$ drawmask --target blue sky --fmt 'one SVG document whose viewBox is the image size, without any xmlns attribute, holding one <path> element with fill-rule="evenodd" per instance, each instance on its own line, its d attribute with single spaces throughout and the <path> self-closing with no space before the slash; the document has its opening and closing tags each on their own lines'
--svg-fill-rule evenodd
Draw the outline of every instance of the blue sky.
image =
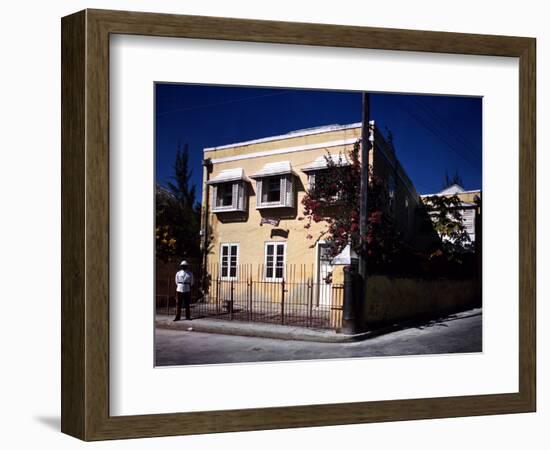
<svg viewBox="0 0 550 450">
<path fill-rule="evenodd" d="M 203 148 L 286 133 L 294 130 L 332 124 L 346 124 L 361 121 L 362 97 L 360 92 L 307 90 L 174 84 L 156 84 L 156 180 L 164 186 L 172 175 L 172 166 L 178 146 L 188 144 L 194 184 L 200 201 Z M 465 189 L 479 189 L 482 182 L 482 102 L 481 98 L 422 95 L 370 93 L 371 118 L 383 133 L 387 135 L 386 128 L 391 129 L 398 157 L 420 194 L 440 191 L 447 171 L 451 177 L 456 171 L 462 178 Z"/>
</svg>

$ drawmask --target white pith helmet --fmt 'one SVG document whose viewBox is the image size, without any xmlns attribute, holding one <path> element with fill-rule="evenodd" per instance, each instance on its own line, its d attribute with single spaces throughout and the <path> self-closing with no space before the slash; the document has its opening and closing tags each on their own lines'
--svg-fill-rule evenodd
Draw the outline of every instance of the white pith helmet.
<svg viewBox="0 0 550 450">
<path fill-rule="evenodd" d="M 186 260 L 182 260 L 180 264 L 180 268 L 182 266 L 187 266 L 189 265 L 187 261 Z"/>
</svg>

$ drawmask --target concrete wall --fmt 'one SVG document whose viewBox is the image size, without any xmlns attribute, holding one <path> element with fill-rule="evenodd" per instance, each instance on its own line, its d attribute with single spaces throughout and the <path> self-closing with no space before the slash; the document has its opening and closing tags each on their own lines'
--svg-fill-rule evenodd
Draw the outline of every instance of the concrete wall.
<svg viewBox="0 0 550 450">
<path fill-rule="evenodd" d="M 389 324 L 399 321 L 419 318 L 436 317 L 441 314 L 445 314 L 467 309 L 472 307 L 481 306 L 481 294 L 480 285 L 477 280 L 430 280 L 395 278 L 383 276 L 370 276 L 367 282 L 367 303 L 364 313 L 365 320 L 368 324 L 375 325 Z"/>
</svg>

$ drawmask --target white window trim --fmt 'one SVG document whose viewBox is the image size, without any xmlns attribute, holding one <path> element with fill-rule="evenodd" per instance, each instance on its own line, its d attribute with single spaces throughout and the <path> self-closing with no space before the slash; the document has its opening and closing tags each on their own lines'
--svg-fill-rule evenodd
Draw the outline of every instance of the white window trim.
<svg viewBox="0 0 550 450">
<path fill-rule="evenodd" d="M 219 276 L 220 280 L 226 281 L 237 280 L 239 277 L 239 270 L 240 248 L 240 243 L 228 242 L 226 243 L 220 243 L 219 257 L 220 261 L 220 265 Z M 230 276 L 231 262 L 230 264 L 231 252 L 231 247 L 236 245 L 237 251 L 237 260 L 236 265 L 235 276 L 233 277 Z M 224 245 L 228 247 L 228 275 L 224 277 L 222 274 L 223 264 L 222 262 L 223 258 L 223 249 Z"/>
<path fill-rule="evenodd" d="M 283 198 L 284 193 L 283 188 L 283 183 L 284 175 L 276 175 L 263 178 L 261 187 L 260 198 L 260 202 L 261 206 L 281 206 Z M 278 179 L 279 191 L 279 201 L 263 201 L 262 199 L 265 189 L 268 184 L 269 183 L 265 183 L 271 179 Z"/>
<path fill-rule="evenodd" d="M 271 175 L 260 178 L 256 183 L 256 194 L 257 198 L 256 205 L 256 209 L 281 208 L 290 208 L 294 207 L 294 198 L 295 180 L 293 174 L 282 174 L 278 175 Z M 263 202 L 262 200 L 265 181 L 269 178 L 279 178 L 280 188 L 280 200 L 276 202 Z M 290 195 L 287 201 L 287 189 L 282 184 L 286 185 L 287 178 L 290 182 Z"/>
<path fill-rule="evenodd" d="M 286 274 L 287 248 L 287 241 L 266 241 L 264 244 L 264 266 L 263 275 L 264 281 L 271 282 L 281 282 L 285 278 Z M 282 245 L 284 249 L 283 252 L 283 277 L 279 278 L 275 276 L 276 270 L 276 248 L 274 248 L 273 259 L 274 262 L 273 267 L 273 277 L 267 277 L 267 249 L 268 245 Z"/>
<path fill-rule="evenodd" d="M 247 206 L 247 188 L 245 182 L 242 180 L 237 180 L 235 181 L 229 181 L 221 183 L 216 184 L 212 186 L 212 213 L 227 212 L 246 212 Z M 223 185 L 226 184 L 231 184 L 232 188 L 232 204 L 225 206 L 217 206 L 217 190 L 219 185 Z M 239 190 L 242 190 L 242 204 L 243 205 L 239 206 Z"/>
</svg>

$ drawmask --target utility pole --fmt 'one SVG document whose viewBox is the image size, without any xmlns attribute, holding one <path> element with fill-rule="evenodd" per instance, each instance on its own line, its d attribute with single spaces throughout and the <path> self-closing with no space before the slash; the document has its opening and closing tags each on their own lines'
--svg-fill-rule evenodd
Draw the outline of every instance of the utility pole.
<svg viewBox="0 0 550 450">
<path fill-rule="evenodd" d="M 366 269 L 366 244 L 365 237 L 367 233 L 368 221 L 368 177 L 370 138 L 370 100 L 368 92 L 363 92 L 362 97 L 363 108 L 362 119 L 361 154 L 361 171 L 360 202 L 360 247 L 358 269 L 358 273 L 363 287 L 362 291 L 363 293 L 362 298 L 364 301 L 364 293 L 366 293 L 367 270 Z"/>
<path fill-rule="evenodd" d="M 361 173 L 360 196 L 360 245 L 357 268 L 352 264 L 344 269 L 344 284 L 345 288 L 344 293 L 342 329 L 345 334 L 353 334 L 362 332 L 365 327 L 365 319 L 364 315 L 367 289 L 367 267 L 366 240 L 363 238 L 367 235 L 368 219 L 368 206 L 369 150 L 371 146 L 371 123 L 369 119 L 369 94 L 365 92 L 362 94 L 363 98 L 362 137 L 361 138 Z"/>
<path fill-rule="evenodd" d="M 364 315 L 366 298 L 367 274 L 366 266 L 367 258 L 365 237 L 367 233 L 368 219 L 368 202 L 369 152 L 371 145 L 371 124 L 369 118 L 369 94 L 364 91 L 362 95 L 363 109 L 362 120 L 361 153 L 360 214 L 359 222 L 360 230 L 360 237 L 357 266 L 352 263 L 344 268 L 344 291 L 342 325 L 342 332 L 346 334 L 354 334 L 363 332 L 366 324 Z M 350 262 L 352 250 L 350 246 Z"/>
</svg>

